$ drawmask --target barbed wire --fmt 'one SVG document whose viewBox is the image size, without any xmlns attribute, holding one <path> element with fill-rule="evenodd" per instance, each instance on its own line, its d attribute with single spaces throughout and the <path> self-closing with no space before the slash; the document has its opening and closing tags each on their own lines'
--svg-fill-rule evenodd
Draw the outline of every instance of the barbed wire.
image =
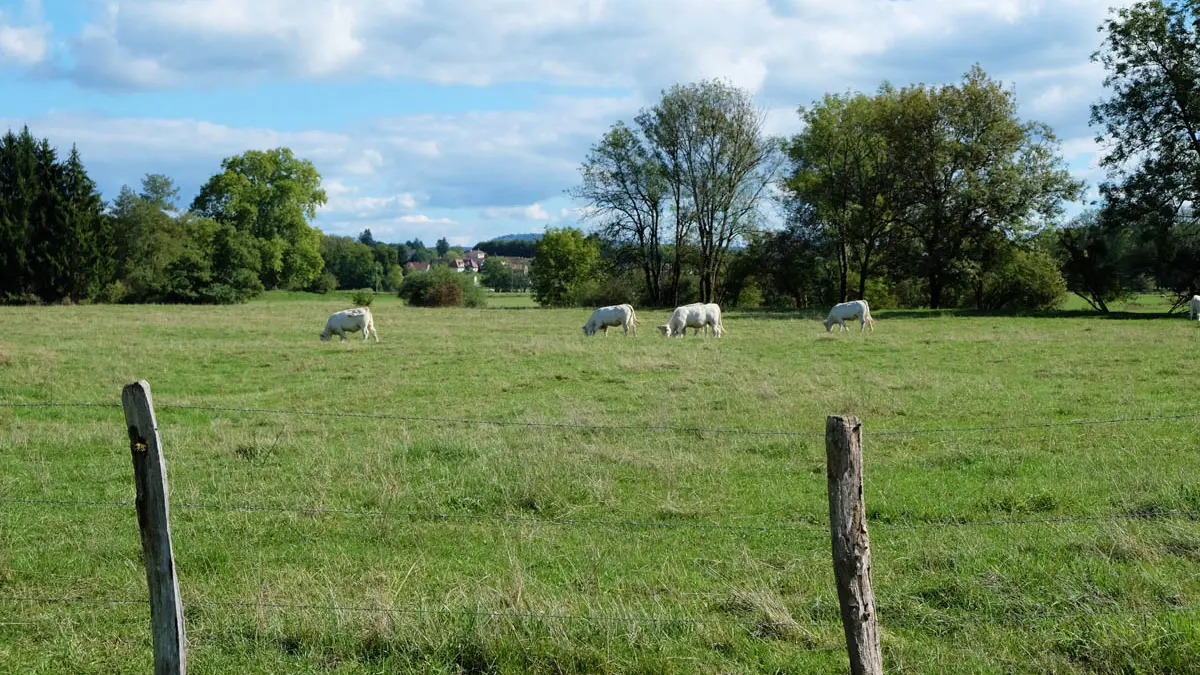
<svg viewBox="0 0 1200 675">
<path fill-rule="evenodd" d="M 698 625 L 724 623 L 736 620 L 719 617 L 707 618 L 547 613 L 532 612 L 385 606 L 347 605 L 269 601 L 214 601 L 183 598 L 184 606 L 231 607 L 246 609 L 274 609 L 313 612 L 383 613 L 416 616 L 466 616 L 484 618 L 571 621 L 598 623 L 634 623 Z M 0 602 L 13 602 L 27 604 L 81 604 L 102 606 L 149 605 L 149 599 L 78 598 L 33 596 L 0 595 Z M 1127 615 L 1146 617 L 1175 614 L 1193 615 L 1200 612 L 1200 607 L 1172 605 L 1109 614 L 1113 616 Z M 793 619 L 776 621 L 754 619 L 756 625 L 779 626 L 790 625 L 814 628 L 842 628 L 837 616 L 827 621 L 801 620 Z M 895 607 L 880 606 L 881 613 L 896 613 Z M 1055 614 L 1047 619 L 1062 619 L 1077 615 Z M 1096 612 L 1080 612 L 1078 615 L 1097 616 Z"/>
<path fill-rule="evenodd" d="M 228 412 L 246 414 L 388 420 L 440 424 L 539 428 L 603 431 L 646 431 L 688 434 L 709 434 L 792 437 L 824 437 L 825 432 L 770 429 L 742 429 L 723 427 L 679 427 L 667 425 L 613 425 L 559 422 L 540 422 L 505 420 L 493 420 L 336 411 L 320 411 L 288 409 L 246 408 L 226 406 L 207 406 L 180 404 L 163 404 L 155 406 L 157 410 L 168 410 L 214 412 Z M 1200 418 L 1200 411 L 1170 415 L 1156 415 L 1101 419 L 1085 419 L 1005 425 L 987 425 L 967 427 L 944 427 L 934 428 L 865 430 L 865 437 L 979 432 L 1168 421 Z M 14 403 L 0 402 L 0 408 L 122 408 L 121 404 L 93 403 Z"/>
<path fill-rule="evenodd" d="M 343 515 L 382 518 L 407 518 L 414 521 L 429 521 L 501 522 L 564 527 L 598 527 L 638 529 L 689 529 L 757 532 L 800 532 L 827 531 L 827 523 L 805 522 L 757 524 L 742 524 L 711 522 L 683 522 L 640 520 L 545 518 L 499 514 L 482 514 L 400 511 L 290 506 L 180 502 L 171 507 L 183 510 L 210 510 L 230 512 L 257 512 L 308 515 Z M 1129 511 L 1107 514 L 1052 516 L 1018 519 L 963 520 L 952 516 L 941 519 L 912 522 L 897 522 L 868 519 L 868 526 L 873 529 L 907 530 L 974 527 L 992 527 L 1089 522 L 1200 520 L 1200 513 L 1175 509 L 1154 509 L 1145 511 Z M 105 501 L 83 500 L 0 498 L 2 504 L 121 507 L 134 506 L 134 501 L 123 500 Z"/>
<path fill-rule="evenodd" d="M 441 512 L 423 512 L 260 505 L 227 505 L 223 504 L 181 502 L 170 506 L 175 509 L 281 513 L 308 515 L 344 515 L 385 518 L 393 517 L 421 521 L 507 522 L 533 525 L 660 529 L 692 529 L 746 531 L 810 531 L 815 528 L 825 529 L 824 525 L 817 523 L 738 524 L 709 522 L 681 522 L 642 520 L 544 518 L 498 514 L 476 514 Z M 35 505 L 67 505 L 121 507 L 134 506 L 134 501 L 122 500 L 109 501 L 2 498 L 0 503 Z"/>
<path fill-rule="evenodd" d="M 436 609 L 417 607 L 374 606 L 298 603 L 270 601 L 266 602 L 190 600 L 185 598 L 181 601 L 187 606 L 233 607 L 247 609 L 277 609 L 312 612 L 320 611 L 326 612 L 382 613 L 416 616 L 465 616 L 485 618 L 569 621 L 579 621 L 595 623 L 634 623 L 698 625 L 720 623 L 729 620 L 718 618 L 706 619 L 686 617 L 632 616 L 604 615 L 577 615 L 571 614 L 459 609 Z M 94 598 L 53 598 L 41 596 L 22 596 L 0 595 L 0 600 L 30 604 L 87 604 L 104 606 L 135 605 L 149 605 L 149 600 Z M 794 625 L 816 627 L 840 628 L 839 624 L 831 622 L 801 621 L 794 620 L 787 621 L 754 621 L 761 625 Z"/>
<path fill-rule="evenodd" d="M 1154 510 L 1143 512 L 1125 512 L 1109 514 L 1069 516 L 1055 516 L 1021 519 L 1003 519 L 972 521 L 949 518 L 941 520 L 933 520 L 921 522 L 896 522 L 868 520 L 867 525 L 871 528 L 906 530 L 962 527 L 985 527 L 1088 522 L 1107 522 L 1140 520 L 1151 521 L 1182 520 L 1194 520 L 1200 518 L 1200 513 L 1182 510 Z"/>
<path fill-rule="evenodd" d="M 1169 421 L 1200 418 L 1200 412 L 1171 415 L 1133 417 L 1102 419 L 1086 419 L 1051 422 L 988 426 L 933 428 L 900 430 L 863 431 L 865 436 L 888 436 L 911 435 L 938 433 L 954 433 L 984 431 L 1022 430 L 1040 428 L 1064 427 L 1069 426 L 1081 426 Z"/>
</svg>

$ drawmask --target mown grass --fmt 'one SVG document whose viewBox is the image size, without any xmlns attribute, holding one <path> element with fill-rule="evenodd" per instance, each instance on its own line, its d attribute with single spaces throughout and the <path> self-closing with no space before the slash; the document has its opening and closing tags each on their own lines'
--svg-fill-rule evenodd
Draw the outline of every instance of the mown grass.
<svg viewBox="0 0 1200 675">
<path fill-rule="evenodd" d="M 875 333 L 826 334 L 818 321 L 789 312 L 728 313 L 726 339 L 662 339 L 652 329 L 668 313 L 641 309 L 642 335 L 584 338 L 586 311 L 529 309 L 528 297 L 512 295 L 479 310 L 416 310 L 382 295 L 372 305 L 382 343 L 321 343 L 316 336 L 328 313 L 349 305 L 344 296 L 273 295 L 238 307 L 60 307 L 0 309 L 5 324 L 26 329 L 0 337 L 0 402 L 118 402 L 122 385 L 141 377 L 151 382 L 170 472 L 173 534 L 185 604 L 192 672 L 678 672 L 844 673 L 846 661 L 829 558 L 822 433 L 826 414 L 857 414 L 865 420 L 866 490 L 887 669 L 896 673 L 1187 673 L 1200 664 L 1200 464 L 1196 460 L 1200 417 L 1129 423 L 874 436 L 886 431 L 1196 414 L 1200 372 L 1192 366 L 1200 325 L 1142 309 L 1143 318 L 977 316 L 969 313 L 880 312 Z M 4 502 L 0 515 L 0 673 L 143 673 L 151 666 L 146 604 L 90 604 L 89 600 L 145 598 L 140 546 L 132 507 Z M 0 500 L 121 501 L 134 495 L 120 408 L 0 408 Z M 179 409 L 170 405 L 359 412 L 440 419 L 796 431 L 794 436 L 533 427 Z M 222 505 L 348 510 L 356 513 L 217 509 Z M 74 604 L 18 601 L 11 598 L 76 599 Z"/>
</svg>

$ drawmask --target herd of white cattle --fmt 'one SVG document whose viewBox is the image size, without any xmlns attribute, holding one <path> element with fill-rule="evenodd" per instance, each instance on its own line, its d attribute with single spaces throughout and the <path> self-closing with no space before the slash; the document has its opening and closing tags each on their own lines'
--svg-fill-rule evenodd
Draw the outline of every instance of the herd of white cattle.
<svg viewBox="0 0 1200 675">
<path fill-rule="evenodd" d="M 689 327 L 698 335 L 702 329 L 707 337 L 711 328 L 713 337 L 720 338 L 726 331 L 722 321 L 720 307 L 714 303 L 694 303 L 677 307 L 672 313 L 667 323 L 656 327 L 664 337 L 683 337 Z M 361 332 L 365 342 L 370 335 L 379 343 L 371 311 L 367 308 L 361 307 L 336 312 L 329 317 L 319 338 L 327 342 L 335 332 L 343 342 L 347 339 L 347 332 Z M 598 308 L 591 315 L 583 327 L 583 335 L 590 336 L 600 332 L 607 336 L 609 327 L 621 327 L 626 335 L 636 335 L 638 320 L 634 308 L 629 303 Z M 869 325 L 873 332 L 875 323 L 866 300 L 856 300 L 837 304 L 832 308 L 823 323 L 829 333 L 835 323 L 840 325 L 840 330 L 849 330 L 846 321 L 858 319 L 861 332 Z M 1189 302 L 1189 320 L 1200 319 L 1200 295 L 1194 295 Z"/>
<path fill-rule="evenodd" d="M 666 324 L 656 327 L 664 337 L 683 337 L 690 327 L 697 336 L 702 329 L 707 337 L 710 331 L 715 338 L 719 338 L 727 332 L 722 322 L 721 309 L 716 303 L 693 303 L 675 308 Z M 336 312 L 330 316 L 319 336 L 322 341 L 329 341 L 334 333 L 340 335 L 340 341 L 347 341 L 347 332 L 361 332 L 364 342 L 371 336 L 379 343 L 372 314 L 366 306 Z M 629 303 L 598 308 L 594 311 L 583 327 L 583 334 L 588 337 L 602 331 L 607 337 L 609 327 L 621 327 L 626 335 L 635 335 L 639 323 L 634 308 Z M 849 330 L 845 321 L 856 319 L 860 320 L 860 332 L 869 324 L 873 332 L 875 326 L 867 303 L 864 299 L 839 304 L 833 307 L 824 322 L 828 333 L 836 322 L 842 330 Z M 1192 308 L 1200 314 L 1200 296 L 1192 300 Z"/>
</svg>

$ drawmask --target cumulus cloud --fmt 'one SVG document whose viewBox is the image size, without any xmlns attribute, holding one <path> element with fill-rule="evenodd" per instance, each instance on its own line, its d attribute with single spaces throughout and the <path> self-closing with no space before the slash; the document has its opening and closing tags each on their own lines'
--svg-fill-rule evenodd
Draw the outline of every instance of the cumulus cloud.
<svg viewBox="0 0 1200 675">
<path fill-rule="evenodd" d="M 945 63 L 958 73 L 978 59 L 996 66 L 1058 62 L 1062 53 L 1078 60 L 1080 41 L 1085 38 L 1084 54 L 1094 47 L 1094 28 L 1113 0 L 844 0 L 833 4 L 824 0 L 528 0 L 432 2 L 413 0 L 259 0 L 119 0 L 72 42 L 77 81 L 92 87 L 168 88 L 198 82 L 248 82 L 271 78 L 398 77 L 444 84 L 485 85 L 516 81 L 575 86 L 618 86 L 649 95 L 674 82 L 722 76 L 745 88 L 769 92 L 878 84 L 879 73 L 925 71 L 945 80 Z"/>
<path fill-rule="evenodd" d="M 825 91 L 872 90 L 886 79 L 897 85 L 955 81 L 975 62 L 1016 89 L 1024 116 L 1053 124 L 1076 171 L 1094 176 L 1086 109 L 1100 93 L 1101 71 L 1087 59 L 1100 40 L 1094 30 L 1114 0 L 655 0 L 455 0 L 255 0 L 109 0 L 77 34 L 49 41 L 37 2 L 27 2 L 21 18 L 0 10 L 0 59 L 32 66 L 65 51 L 54 72 L 84 87 L 112 91 L 222 88 L 288 81 L 347 82 L 364 78 L 457 85 L 537 84 L 566 88 L 526 109 L 392 115 L 376 108 L 334 128 L 289 131 L 211 120 L 138 118 L 64 112 L 1 123 L 30 125 L 63 146 L 75 141 L 108 194 L 154 170 L 179 178 L 186 194 L 218 169 L 221 158 L 253 148 L 287 146 L 317 163 L 330 197 L 318 220 L 332 228 L 419 232 L 434 227 L 527 229 L 577 219 L 580 213 L 561 203 L 589 146 L 617 119 L 627 119 L 673 83 L 720 76 L 751 90 L 767 112 L 766 132 L 781 135 L 799 131 L 796 107 L 820 98 Z M 617 88 L 615 96 L 576 95 L 591 87 Z"/>
<path fill-rule="evenodd" d="M 318 222 L 325 230 L 353 234 L 369 226 L 378 238 L 388 231 L 423 235 L 432 225 L 449 234 L 457 224 L 485 239 L 500 232 L 488 228 L 523 232 L 562 218 L 559 205 L 548 206 L 578 179 L 576 167 L 589 146 L 620 112 L 630 110 L 629 100 L 559 98 L 540 111 L 496 111 L 449 115 L 410 115 L 368 120 L 334 131 L 313 130 L 282 132 L 265 128 L 215 124 L 196 120 L 114 117 L 82 113 L 52 112 L 29 118 L 0 118 L 0 129 L 28 125 L 64 150 L 75 142 L 104 194 L 113 197 L 122 184 L 135 185 L 149 172 L 166 173 L 179 181 L 186 202 L 206 179 L 219 170 L 221 159 L 249 150 L 288 146 L 300 157 L 312 160 L 322 175 L 328 201 L 319 211 Z M 427 151 L 432 145 L 439 149 L 435 156 Z"/>
<path fill-rule="evenodd" d="M 481 210 L 481 214 L 484 218 L 493 219 L 524 220 L 544 222 L 551 220 L 552 216 L 546 211 L 540 203 L 536 203 L 526 206 L 498 207 L 489 207 Z"/>
<path fill-rule="evenodd" d="M 10 11 L 0 8 L 0 65 L 9 64 L 30 67 L 41 63 L 47 57 L 49 27 L 42 15 L 41 6 L 39 0 L 25 0 L 23 16 L 19 17 Z"/>
</svg>

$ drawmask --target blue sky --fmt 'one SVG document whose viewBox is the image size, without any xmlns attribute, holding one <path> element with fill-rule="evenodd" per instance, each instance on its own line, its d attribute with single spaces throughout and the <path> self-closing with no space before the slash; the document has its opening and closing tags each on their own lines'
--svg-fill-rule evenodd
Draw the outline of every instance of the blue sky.
<svg viewBox="0 0 1200 675">
<path fill-rule="evenodd" d="M 1101 40 L 1095 29 L 1115 0 L 428 0 L 0 0 L 0 128 L 28 126 L 65 150 L 75 142 L 106 199 L 149 172 L 170 174 L 180 184 L 185 205 L 225 156 L 284 144 L 316 164 L 331 200 L 315 221 L 325 232 L 354 235 L 366 227 L 384 241 L 446 237 L 457 244 L 578 222 L 578 205 L 564 197 L 589 146 L 614 122 L 630 118 L 673 83 L 720 76 L 752 91 L 774 134 L 794 133 L 799 127 L 795 109 L 831 91 L 872 90 L 886 79 L 897 85 L 956 81 L 974 62 L 1015 89 L 1023 116 L 1053 125 L 1073 171 L 1093 188 L 1099 180 L 1087 106 L 1102 95 L 1102 71 L 1088 59 Z"/>
</svg>

